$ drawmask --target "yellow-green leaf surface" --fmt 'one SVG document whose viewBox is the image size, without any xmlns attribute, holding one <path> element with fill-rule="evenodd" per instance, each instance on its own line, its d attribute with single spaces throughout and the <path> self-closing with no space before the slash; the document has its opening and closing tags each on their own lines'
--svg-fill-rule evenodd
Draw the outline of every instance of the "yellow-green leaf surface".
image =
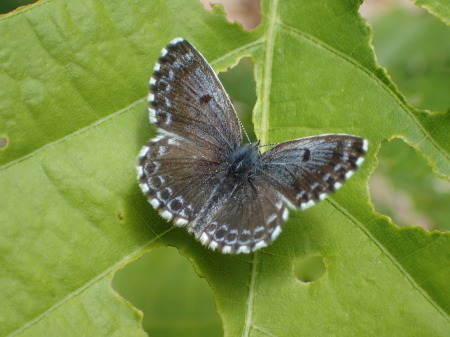
<svg viewBox="0 0 450 337">
<path fill-rule="evenodd" d="M 370 29 L 358 14 L 359 0 L 298 1 L 263 1 L 263 22 L 257 30 L 245 33 L 238 24 L 229 24 L 219 8 L 207 13 L 196 0 L 141 1 L 45 0 L 0 18 L 0 145 L 0 259 L 0 335 L 11 336 L 140 336 L 145 334 L 140 325 L 141 315 L 113 292 L 110 281 L 118 268 L 163 243 L 175 246 L 193 263 L 195 270 L 211 284 L 226 336 L 361 336 L 374 335 L 416 336 L 422 335 L 447 336 L 449 332 L 450 293 L 448 287 L 449 235 L 408 227 L 400 229 L 373 211 L 368 198 L 367 180 L 377 164 L 375 156 L 381 141 L 399 136 L 416 149 L 438 175 L 449 177 L 449 119 L 446 113 L 418 111 L 409 105 L 383 70 L 376 65 L 370 42 Z M 304 212 L 292 212 L 283 232 L 272 246 L 251 255 L 228 256 L 205 249 L 182 229 L 175 229 L 159 217 L 142 196 L 135 180 L 135 159 L 140 147 L 155 133 L 148 123 L 145 99 L 151 70 L 161 48 L 177 35 L 186 38 L 201 51 L 217 71 L 235 65 L 242 56 L 249 56 L 254 60 L 258 99 L 253 116 L 256 135 L 265 143 L 324 133 L 349 133 L 366 137 L 370 141 L 369 155 L 361 170 L 335 196 Z M 310 255 L 322 257 L 327 270 L 316 282 L 301 283 L 293 270 L 298 261 Z"/>
</svg>

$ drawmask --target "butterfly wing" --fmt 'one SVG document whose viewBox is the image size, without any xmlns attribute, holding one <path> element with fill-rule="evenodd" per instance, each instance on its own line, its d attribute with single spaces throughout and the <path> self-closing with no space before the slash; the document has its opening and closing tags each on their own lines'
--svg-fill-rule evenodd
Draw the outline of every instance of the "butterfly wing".
<svg viewBox="0 0 450 337">
<path fill-rule="evenodd" d="M 159 135 L 142 148 L 139 156 L 137 168 L 139 185 L 153 207 L 158 210 L 165 219 L 173 221 L 175 225 L 183 226 L 194 220 L 200 210 L 211 195 L 220 181 L 221 172 L 217 154 L 213 150 L 195 145 L 183 139 L 168 135 Z"/>
<path fill-rule="evenodd" d="M 192 230 L 203 244 L 213 249 L 217 249 L 224 253 L 248 253 L 266 246 L 276 238 L 281 231 L 282 225 L 288 218 L 288 207 L 306 209 L 336 190 L 343 184 L 363 162 L 364 155 L 367 150 L 367 141 L 358 137 L 346 135 L 324 135 L 314 137 L 304 138 L 281 143 L 264 153 L 254 167 L 255 173 L 237 185 L 230 176 L 230 181 L 223 180 L 217 192 L 221 197 L 206 205 L 207 212 L 200 213 Z"/>
<path fill-rule="evenodd" d="M 245 180 L 240 184 L 235 184 L 231 178 L 229 182 L 223 181 L 215 195 L 222 196 L 212 201 L 211 205 L 206 205 L 208 211 L 200 213 L 198 218 L 191 230 L 204 245 L 214 250 L 218 250 L 224 253 L 249 253 L 266 246 L 277 237 L 281 230 L 281 224 L 288 218 L 288 210 L 273 188 L 257 177 L 253 179 Z"/>
<path fill-rule="evenodd" d="M 279 197 L 290 207 L 305 209 L 310 207 L 341 187 L 345 180 L 352 176 L 355 171 L 362 163 L 368 147 L 367 140 L 352 135 L 329 134 L 298 139 L 281 143 L 266 151 L 261 157 L 262 162 L 261 172 L 267 183 L 277 189 Z"/>
<path fill-rule="evenodd" d="M 202 56 L 190 43 L 183 39 L 176 38 L 162 50 L 161 55 L 154 68 L 154 74 L 150 80 L 149 109 L 151 122 L 157 125 L 160 132 L 168 132 L 179 136 L 203 147 L 212 147 L 221 153 L 225 151 L 224 156 L 242 143 L 242 139 L 238 117 L 230 100 L 222 85 L 213 70 Z"/>
<path fill-rule="evenodd" d="M 153 207 L 159 210 L 162 216 L 169 220 L 173 220 L 176 225 L 183 226 L 194 220 L 219 183 L 224 161 L 228 158 L 230 153 L 242 142 L 238 118 L 230 101 L 215 73 L 203 57 L 193 46 L 183 39 L 177 38 L 164 48 L 154 68 L 154 73 L 150 80 L 149 107 L 150 121 L 157 125 L 159 135 L 142 148 L 138 160 L 137 168 L 139 185 Z"/>
</svg>

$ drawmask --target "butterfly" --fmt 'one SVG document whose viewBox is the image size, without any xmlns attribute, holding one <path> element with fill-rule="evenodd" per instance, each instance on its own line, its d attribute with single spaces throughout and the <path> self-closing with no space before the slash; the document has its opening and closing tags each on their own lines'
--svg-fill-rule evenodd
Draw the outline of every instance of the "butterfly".
<svg viewBox="0 0 450 337">
<path fill-rule="evenodd" d="M 158 134 L 143 147 L 138 155 L 137 176 L 140 187 L 151 205 L 158 210 L 161 216 L 177 226 L 185 227 L 205 246 L 223 253 L 250 253 L 267 246 L 280 234 L 284 222 L 288 219 L 289 209 L 307 209 L 337 190 L 360 166 L 368 149 L 368 141 L 356 136 L 341 134 L 329 134 L 296 139 L 280 143 L 261 154 L 258 142 L 244 143 L 241 131 L 241 125 L 232 103 L 218 78 L 204 57 L 188 42 L 181 38 L 176 38 L 163 48 L 150 80 L 149 105 L 150 122 L 156 125 Z"/>
</svg>

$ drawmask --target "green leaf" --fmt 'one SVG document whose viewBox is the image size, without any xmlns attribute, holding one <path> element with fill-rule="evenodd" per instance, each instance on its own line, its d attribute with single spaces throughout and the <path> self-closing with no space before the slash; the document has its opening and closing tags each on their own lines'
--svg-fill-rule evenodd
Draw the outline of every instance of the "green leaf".
<svg viewBox="0 0 450 337">
<path fill-rule="evenodd" d="M 226 21 L 220 7 L 208 13 L 194 0 L 137 2 L 80 0 L 70 1 L 43 1 L 0 18 L 0 137 L 8 141 L 0 153 L 0 240 L 1 254 L 0 335 L 31 336 L 50 335 L 145 335 L 140 326 L 141 315 L 115 294 L 110 285 L 115 270 L 161 244 L 175 245 L 193 264 L 197 272 L 211 284 L 226 336 L 293 335 L 386 335 L 404 336 L 419 335 L 447 336 L 449 332 L 448 318 L 450 298 L 448 288 L 449 235 L 410 227 L 400 229 L 373 211 L 369 201 L 366 181 L 377 165 L 375 155 L 382 140 L 401 137 L 418 151 L 438 175 L 449 177 L 448 114 L 415 110 L 403 97 L 382 68 L 377 67 L 370 42 L 370 29 L 358 14 L 359 0 L 282 2 L 277 0 L 262 2 L 263 24 L 252 33 Z M 342 132 L 368 137 L 370 144 L 368 158 L 360 171 L 333 197 L 306 212 L 292 212 L 282 234 L 271 247 L 251 255 L 227 256 L 207 250 L 182 229 L 172 228 L 154 212 L 136 187 L 134 168 L 137 151 L 154 132 L 148 124 L 145 99 L 151 70 L 161 48 L 175 36 L 184 36 L 203 53 L 217 71 L 235 65 L 242 56 L 251 56 L 254 62 L 258 98 L 253 116 L 256 134 L 264 143 L 323 133 Z M 308 256 L 322 257 L 327 270 L 316 282 L 303 283 L 296 279 L 293 267 Z"/>
<path fill-rule="evenodd" d="M 450 24 L 450 8 L 449 4 L 447 0 L 411 0 L 418 6 L 422 7 L 426 9 L 437 17 L 443 21 L 448 25 Z"/>
</svg>

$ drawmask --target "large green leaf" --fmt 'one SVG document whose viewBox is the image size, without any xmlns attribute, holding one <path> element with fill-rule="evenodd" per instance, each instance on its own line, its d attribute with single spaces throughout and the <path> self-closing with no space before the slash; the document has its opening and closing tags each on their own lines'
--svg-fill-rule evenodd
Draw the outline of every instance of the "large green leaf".
<svg viewBox="0 0 450 337">
<path fill-rule="evenodd" d="M 359 1 L 342 0 L 281 2 L 276 0 L 263 2 L 263 23 L 256 31 L 243 32 L 238 25 L 227 23 L 220 8 L 209 14 L 195 1 L 52 1 L 43 1 L 0 18 L 0 136 L 9 142 L 0 153 L 0 239 L 1 255 L 0 335 L 55 335 L 144 335 L 138 313 L 114 293 L 109 284 L 116 269 L 161 244 L 175 245 L 212 287 L 227 336 L 364 335 L 449 335 L 449 302 L 448 281 L 449 235 L 409 227 L 400 229 L 372 211 L 366 186 L 369 176 L 376 166 L 375 154 L 381 141 L 399 136 L 416 149 L 440 177 L 449 175 L 448 114 L 419 111 L 408 104 L 385 73 L 375 64 L 369 29 L 357 12 Z M 369 155 L 361 170 L 333 197 L 306 212 L 294 212 L 274 245 L 252 255 L 228 256 L 206 250 L 184 230 L 171 227 L 154 212 L 136 187 L 134 168 L 136 153 L 154 131 L 148 126 L 145 100 L 148 78 L 159 51 L 171 38 L 182 35 L 193 43 L 218 71 L 234 65 L 243 56 L 251 56 L 255 63 L 258 99 L 254 112 L 255 133 L 265 143 L 321 133 L 340 132 L 356 134 L 370 139 Z M 302 284 L 294 275 L 294 264 L 307 255 L 323 256 L 327 272 L 316 282 Z"/>
</svg>

